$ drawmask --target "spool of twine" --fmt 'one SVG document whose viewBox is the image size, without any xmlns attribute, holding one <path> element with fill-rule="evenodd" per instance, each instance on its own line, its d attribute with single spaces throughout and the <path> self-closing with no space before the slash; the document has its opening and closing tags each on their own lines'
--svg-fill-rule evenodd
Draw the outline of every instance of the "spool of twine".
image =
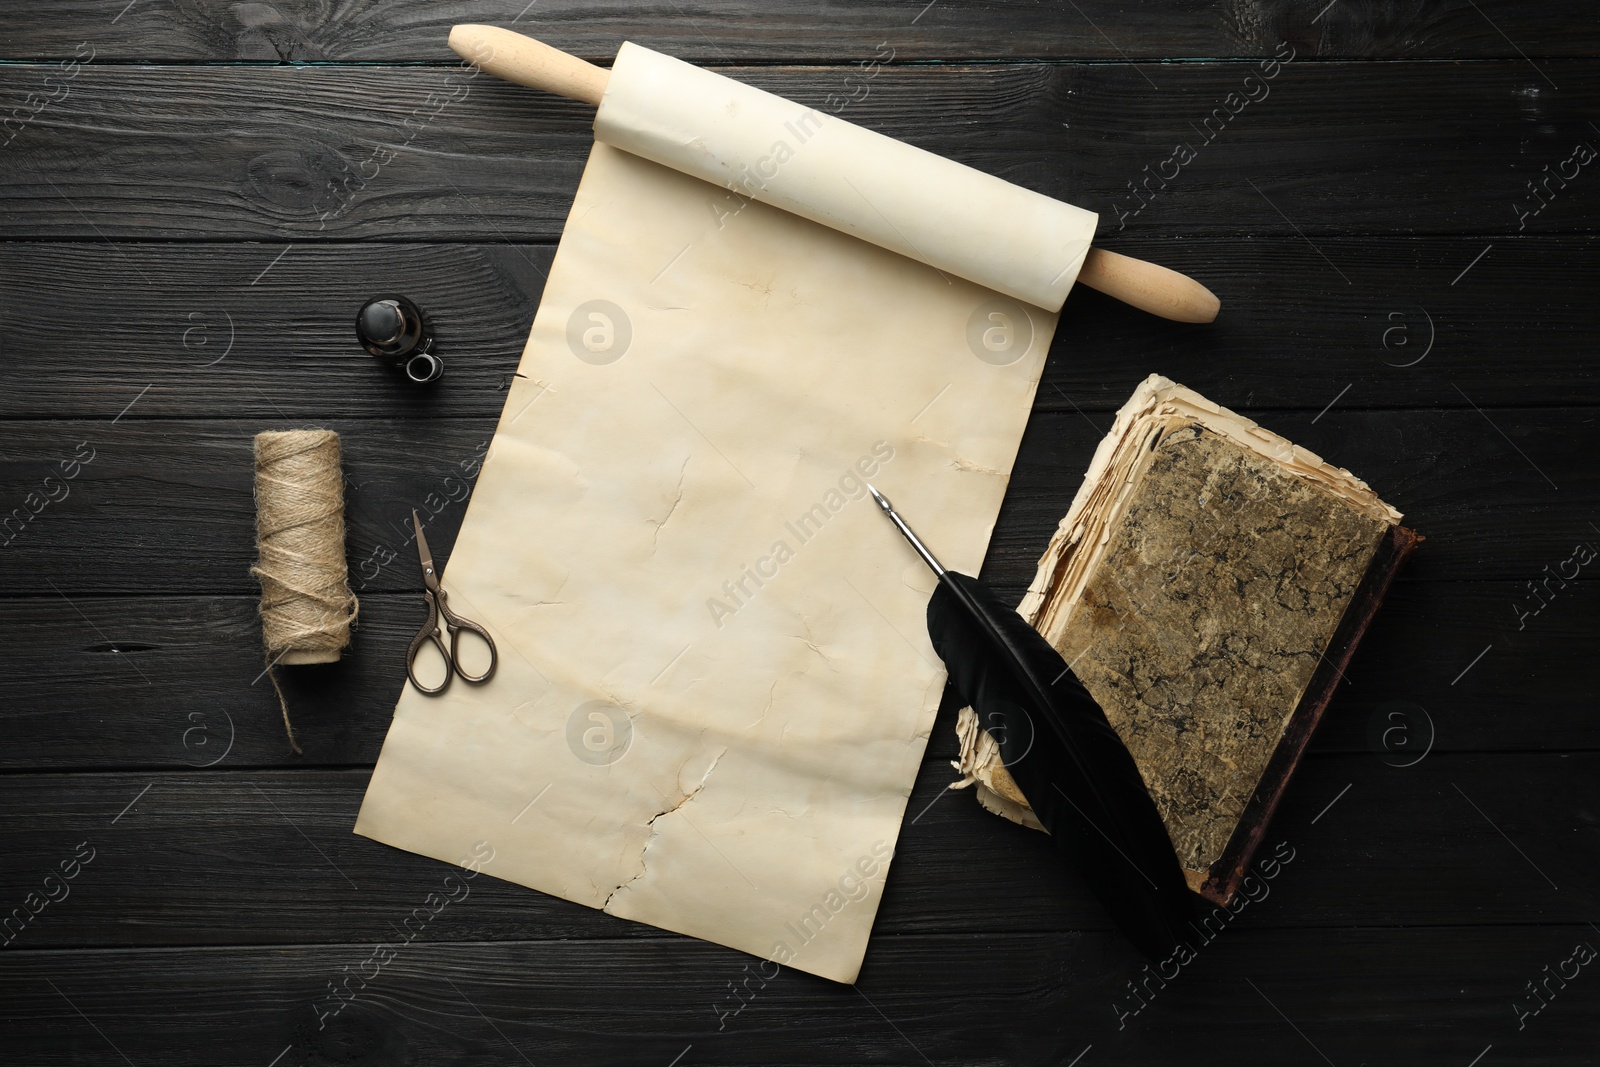
<svg viewBox="0 0 1600 1067">
<path fill-rule="evenodd" d="M 254 440 L 258 563 L 250 570 L 261 582 L 260 614 L 269 676 L 277 690 L 291 747 L 299 752 L 282 691 L 272 673 L 272 666 L 336 662 L 349 642 L 350 629 L 359 609 L 347 579 L 341 450 L 339 434 L 325 429 L 259 433 Z"/>
</svg>

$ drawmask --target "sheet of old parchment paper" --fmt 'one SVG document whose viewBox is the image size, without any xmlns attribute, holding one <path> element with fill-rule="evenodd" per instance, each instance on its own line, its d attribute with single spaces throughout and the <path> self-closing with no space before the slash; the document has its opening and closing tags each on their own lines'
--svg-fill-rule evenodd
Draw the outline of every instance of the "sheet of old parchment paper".
<svg viewBox="0 0 1600 1067">
<path fill-rule="evenodd" d="M 357 834 L 452 863 L 478 858 L 487 873 L 624 917 L 719 943 L 840 981 L 855 980 L 945 677 L 923 625 L 931 578 L 864 494 L 867 477 L 886 492 L 948 566 L 975 572 L 985 552 L 1056 320 L 1054 316 L 777 208 L 739 200 L 715 186 L 601 143 L 593 149 L 490 452 L 443 578 L 453 608 L 487 625 L 499 643 L 499 673 L 484 687 L 456 682 L 439 698 L 403 692 L 356 825 Z"/>
</svg>

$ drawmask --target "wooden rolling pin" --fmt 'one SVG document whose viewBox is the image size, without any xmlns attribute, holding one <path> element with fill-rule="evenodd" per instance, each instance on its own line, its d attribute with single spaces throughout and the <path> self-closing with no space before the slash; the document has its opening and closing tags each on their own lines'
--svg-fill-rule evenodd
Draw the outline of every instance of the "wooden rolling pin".
<svg viewBox="0 0 1600 1067">
<path fill-rule="evenodd" d="M 599 107 L 611 75 L 607 70 L 513 31 L 485 25 L 462 24 L 452 27 L 448 43 L 455 52 L 484 71 L 514 83 L 537 88 Z M 1175 321 L 1205 323 L 1214 320 L 1221 306 L 1218 298 L 1200 283 L 1169 268 L 1090 246 L 1076 280 L 1144 311 Z"/>
</svg>

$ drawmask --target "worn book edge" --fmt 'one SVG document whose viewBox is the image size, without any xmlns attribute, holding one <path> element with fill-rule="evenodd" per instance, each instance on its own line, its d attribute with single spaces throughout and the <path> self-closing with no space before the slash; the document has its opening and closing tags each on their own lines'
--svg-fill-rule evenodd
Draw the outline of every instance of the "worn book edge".
<svg viewBox="0 0 1600 1067">
<path fill-rule="evenodd" d="M 1185 872 L 1196 892 L 1223 906 L 1232 900 L 1266 831 L 1296 766 L 1320 721 L 1363 633 L 1373 618 L 1400 566 L 1423 538 L 1405 527 L 1393 526 L 1384 536 L 1360 586 L 1356 590 L 1324 655 L 1305 690 L 1224 851 L 1196 886 L 1194 872 Z"/>
</svg>

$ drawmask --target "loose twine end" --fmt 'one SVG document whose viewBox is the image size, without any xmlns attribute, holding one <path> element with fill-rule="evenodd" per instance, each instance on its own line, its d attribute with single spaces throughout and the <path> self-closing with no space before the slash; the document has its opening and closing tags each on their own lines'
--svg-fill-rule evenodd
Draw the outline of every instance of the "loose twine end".
<svg viewBox="0 0 1600 1067">
<path fill-rule="evenodd" d="M 273 672 L 273 664 L 269 661 L 266 667 L 266 672 L 280 703 L 286 733 L 290 746 L 297 755 L 303 755 L 303 751 L 297 742 L 290 719 L 287 704 L 282 690 Z"/>
</svg>

